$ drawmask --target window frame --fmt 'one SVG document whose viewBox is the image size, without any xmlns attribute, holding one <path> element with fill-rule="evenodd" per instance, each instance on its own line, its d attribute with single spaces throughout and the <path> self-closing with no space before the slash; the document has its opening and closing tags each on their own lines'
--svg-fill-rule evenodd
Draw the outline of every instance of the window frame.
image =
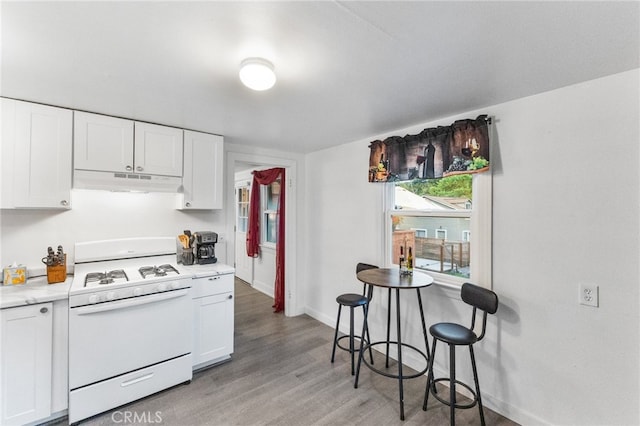
<svg viewBox="0 0 640 426">
<path fill-rule="evenodd" d="M 470 231 L 474 236 L 470 242 L 470 250 L 472 254 L 472 261 L 470 265 L 470 278 L 463 278 L 437 272 L 429 271 L 428 274 L 432 276 L 435 284 L 458 289 L 467 281 L 483 287 L 492 289 L 492 170 L 486 172 L 473 174 L 472 181 L 473 200 L 470 219 Z M 392 267 L 394 263 L 392 257 L 392 215 L 402 216 L 467 217 L 469 211 L 412 210 L 395 209 L 394 203 L 395 197 L 395 183 L 383 183 L 383 205 L 384 217 L 383 224 L 385 267 Z"/>
<path fill-rule="evenodd" d="M 276 233 L 276 241 L 268 241 L 268 229 L 267 222 L 269 214 L 275 216 L 274 226 L 277 228 L 277 224 L 278 220 L 277 215 L 279 204 L 279 197 L 276 197 L 276 209 L 268 209 L 269 195 L 272 186 L 276 181 L 280 186 L 280 191 L 284 190 L 279 179 L 268 185 L 260 185 L 261 195 L 261 244 L 263 247 L 276 249 L 277 241 L 277 230 Z"/>
<path fill-rule="evenodd" d="M 251 182 L 247 181 L 240 184 L 236 182 L 234 190 L 235 190 L 234 198 L 235 200 L 235 210 L 236 214 L 235 221 L 235 227 L 236 231 L 244 233 L 248 233 L 248 224 L 250 205 Z M 241 193 L 246 191 L 246 201 L 240 199 Z M 241 218 L 244 222 L 244 227 L 241 226 Z M 246 214 L 246 216 L 241 215 L 244 211 Z"/>
</svg>

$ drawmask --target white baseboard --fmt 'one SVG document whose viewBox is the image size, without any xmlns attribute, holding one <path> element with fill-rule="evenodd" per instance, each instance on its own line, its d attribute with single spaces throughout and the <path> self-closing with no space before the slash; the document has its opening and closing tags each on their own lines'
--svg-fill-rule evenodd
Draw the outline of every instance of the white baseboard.
<svg viewBox="0 0 640 426">
<path fill-rule="evenodd" d="M 257 280 L 254 279 L 252 286 L 255 289 L 259 291 L 272 298 L 274 298 L 274 294 L 273 283 L 267 283 Z"/>
</svg>

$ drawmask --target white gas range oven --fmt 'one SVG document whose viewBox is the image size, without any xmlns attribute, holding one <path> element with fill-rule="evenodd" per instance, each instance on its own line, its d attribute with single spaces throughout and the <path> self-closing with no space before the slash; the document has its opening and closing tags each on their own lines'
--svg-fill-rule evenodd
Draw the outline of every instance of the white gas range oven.
<svg viewBox="0 0 640 426">
<path fill-rule="evenodd" d="M 180 273 L 176 264 L 176 238 L 160 237 L 110 240 L 76 243 L 75 248 L 75 271 L 69 294 L 69 422 L 73 423 L 192 379 L 191 349 L 192 345 L 192 303 L 190 295 L 191 275 Z"/>
</svg>

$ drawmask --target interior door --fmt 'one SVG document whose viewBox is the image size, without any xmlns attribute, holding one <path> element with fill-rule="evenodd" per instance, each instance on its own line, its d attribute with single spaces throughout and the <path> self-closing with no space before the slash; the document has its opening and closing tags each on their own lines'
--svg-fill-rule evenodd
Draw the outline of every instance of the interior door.
<svg viewBox="0 0 640 426">
<path fill-rule="evenodd" d="M 250 181 L 244 181 L 242 182 L 236 182 L 235 191 L 236 208 L 235 245 L 235 275 L 242 280 L 253 285 L 253 258 L 246 255 L 246 235 L 248 228 L 249 205 L 250 197 Z"/>
</svg>

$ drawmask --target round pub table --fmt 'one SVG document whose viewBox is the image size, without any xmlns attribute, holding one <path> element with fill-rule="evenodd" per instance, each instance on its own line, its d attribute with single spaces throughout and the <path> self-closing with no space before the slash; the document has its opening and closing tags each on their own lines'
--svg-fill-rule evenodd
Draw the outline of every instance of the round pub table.
<svg viewBox="0 0 640 426">
<path fill-rule="evenodd" d="M 361 271 L 357 275 L 357 279 L 368 285 L 368 300 L 372 299 L 373 286 L 388 289 L 387 334 L 386 341 L 366 342 L 361 338 L 359 355 L 355 378 L 354 387 L 357 388 L 361 364 L 364 362 L 372 371 L 385 376 L 398 379 L 400 407 L 400 419 L 404 421 L 404 403 L 403 380 L 421 376 L 426 372 L 426 368 L 419 372 L 409 375 L 403 375 L 402 348 L 407 347 L 412 349 L 424 357 L 428 365 L 429 348 L 420 289 L 429 286 L 433 283 L 433 277 L 423 272 L 414 270 L 412 275 L 401 275 L 398 268 L 375 268 Z M 400 290 L 411 290 L 416 289 L 426 352 L 424 352 L 414 346 L 402 342 L 401 331 Z M 362 355 L 369 347 L 380 345 L 386 345 L 386 358 L 385 369 L 389 368 L 389 344 L 397 344 L 398 370 L 397 374 L 376 368 L 368 362 Z M 390 341 L 391 306 L 392 290 L 395 290 L 396 307 L 397 341 Z M 365 307 L 363 326 L 363 334 L 368 328 L 368 314 L 369 308 L 368 303 Z"/>
</svg>

